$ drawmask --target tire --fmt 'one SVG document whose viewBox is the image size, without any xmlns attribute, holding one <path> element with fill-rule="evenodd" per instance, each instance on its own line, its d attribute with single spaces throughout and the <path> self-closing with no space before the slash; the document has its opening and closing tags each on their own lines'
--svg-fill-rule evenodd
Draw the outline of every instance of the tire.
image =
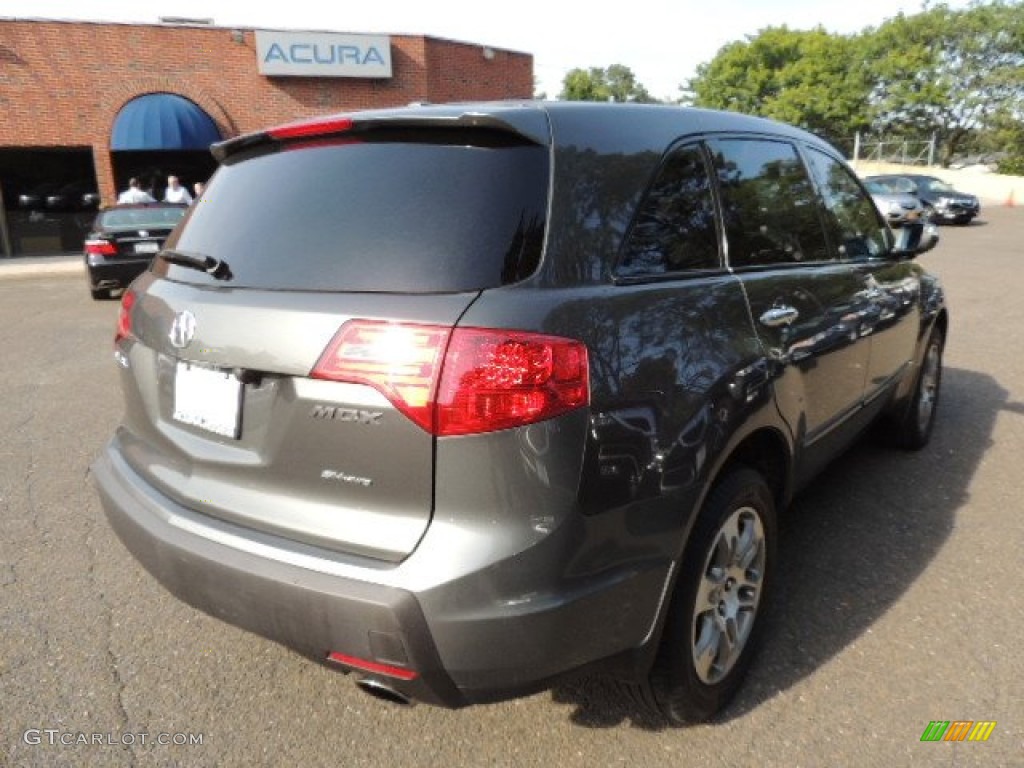
<svg viewBox="0 0 1024 768">
<path fill-rule="evenodd" d="M 699 516 L 685 552 L 660 647 L 650 678 L 651 690 L 661 714 L 670 722 L 678 725 L 706 720 L 725 706 L 736 693 L 753 659 L 764 622 L 760 618 L 766 607 L 776 560 L 776 511 L 772 493 L 760 474 L 743 466 L 729 472 L 711 492 Z"/>
<path fill-rule="evenodd" d="M 900 419 L 892 426 L 889 437 L 896 446 L 908 450 L 920 450 L 928 444 L 934 425 L 941 387 L 942 371 L 942 359 L 945 339 L 942 331 L 935 327 L 931 332 L 917 377 L 911 401 Z"/>
<path fill-rule="evenodd" d="M 90 292 L 93 300 L 106 300 L 111 298 L 111 292 L 107 289 L 94 289 L 90 288 Z"/>
</svg>

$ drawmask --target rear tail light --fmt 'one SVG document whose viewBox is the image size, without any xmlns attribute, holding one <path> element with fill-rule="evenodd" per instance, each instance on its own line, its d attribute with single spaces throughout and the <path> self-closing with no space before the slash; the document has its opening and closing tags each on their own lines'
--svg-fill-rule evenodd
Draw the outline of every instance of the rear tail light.
<svg viewBox="0 0 1024 768">
<path fill-rule="evenodd" d="M 383 393 L 395 407 L 428 432 L 440 436 L 473 434 L 511 428 L 545 420 L 589 403 L 589 372 L 586 346 L 579 341 L 532 333 L 494 329 L 460 328 L 354 320 L 343 324 L 310 374 L 315 378 L 366 384 Z"/>
<path fill-rule="evenodd" d="M 132 323 L 131 312 L 136 300 L 136 294 L 131 291 L 125 291 L 122 298 L 117 322 L 114 343 L 116 345 L 124 339 L 132 336 Z"/>
<path fill-rule="evenodd" d="M 332 340 L 311 373 L 311 377 L 366 384 L 378 389 L 402 412 L 425 430 L 433 431 L 433 393 L 450 329 L 434 326 L 358 321 L 351 321 L 344 324 Z"/>
<path fill-rule="evenodd" d="M 508 428 L 545 420 L 589 403 L 589 381 L 587 351 L 582 342 L 537 334 L 477 329 L 456 329 L 452 334 L 437 395 L 437 435 L 471 434 Z"/>
<path fill-rule="evenodd" d="M 85 241 L 85 254 L 105 256 L 117 255 L 117 248 L 114 243 L 106 240 L 95 239 Z"/>
</svg>

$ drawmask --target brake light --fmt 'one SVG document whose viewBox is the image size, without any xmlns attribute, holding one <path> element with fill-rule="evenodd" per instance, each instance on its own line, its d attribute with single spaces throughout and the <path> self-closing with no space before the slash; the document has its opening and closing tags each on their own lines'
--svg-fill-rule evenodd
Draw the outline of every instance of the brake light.
<svg viewBox="0 0 1024 768">
<path fill-rule="evenodd" d="M 271 137 L 278 140 L 319 136 L 349 131 L 354 123 L 350 118 L 327 118 L 321 120 L 305 121 L 288 124 L 269 129 L 266 133 Z"/>
<path fill-rule="evenodd" d="M 583 342 L 538 334 L 469 328 L 453 330 L 437 395 L 437 435 L 458 435 L 493 431 L 542 421 L 589 403 L 589 377 L 587 351 Z"/>
<path fill-rule="evenodd" d="M 332 340 L 311 373 L 310 377 L 367 384 L 382 392 L 398 409 L 426 431 L 433 431 L 433 393 L 450 329 L 436 326 L 388 323 L 358 320 L 345 323 Z"/>
<path fill-rule="evenodd" d="M 310 374 L 314 378 L 368 384 L 384 394 L 398 409 L 425 430 L 439 436 L 462 435 L 495 431 L 542 421 L 589 403 L 589 377 L 587 351 L 583 342 L 540 334 L 492 329 L 460 328 L 354 320 L 343 324 Z"/>
<path fill-rule="evenodd" d="M 85 241 L 85 254 L 105 256 L 117 255 L 117 248 L 114 243 L 106 240 L 96 239 Z"/>
<path fill-rule="evenodd" d="M 117 322 L 114 343 L 116 345 L 124 339 L 132 336 L 132 324 L 131 311 L 136 301 L 136 294 L 131 291 L 125 291 L 122 298 Z"/>
</svg>

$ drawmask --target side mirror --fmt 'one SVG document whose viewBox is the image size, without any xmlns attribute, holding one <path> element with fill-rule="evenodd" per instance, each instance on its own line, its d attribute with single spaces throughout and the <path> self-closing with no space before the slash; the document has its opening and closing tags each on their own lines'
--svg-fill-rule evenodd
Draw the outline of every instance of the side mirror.
<svg viewBox="0 0 1024 768">
<path fill-rule="evenodd" d="M 906 223 L 898 232 L 894 249 L 894 255 L 903 258 L 913 258 L 933 249 L 939 241 L 938 229 L 934 223 L 921 220 Z"/>
</svg>

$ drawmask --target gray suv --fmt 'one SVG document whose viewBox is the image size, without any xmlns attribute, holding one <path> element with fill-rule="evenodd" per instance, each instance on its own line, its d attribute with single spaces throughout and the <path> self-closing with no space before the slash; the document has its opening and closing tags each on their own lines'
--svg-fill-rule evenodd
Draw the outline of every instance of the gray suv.
<svg viewBox="0 0 1024 768">
<path fill-rule="evenodd" d="M 660 106 L 503 103 L 420 107 L 350 114 L 292 124 L 228 140 L 212 149 L 220 165 L 207 190 L 123 298 L 114 345 L 127 405 L 123 422 L 94 464 L 94 478 L 111 524 L 128 549 L 169 591 L 201 610 L 352 674 L 363 689 L 382 698 L 455 707 L 527 694 L 580 671 L 610 674 L 631 696 L 677 723 L 707 718 L 730 700 L 751 661 L 776 570 L 776 515 L 811 477 L 874 421 L 900 447 L 921 448 L 933 428 L 948 319 L 940 284 L 912 260 L 937 240 L 920 221 L 894 236 L 838 153 L 813 135 L 773 122 L 730 114 Z"/>
</svg>

